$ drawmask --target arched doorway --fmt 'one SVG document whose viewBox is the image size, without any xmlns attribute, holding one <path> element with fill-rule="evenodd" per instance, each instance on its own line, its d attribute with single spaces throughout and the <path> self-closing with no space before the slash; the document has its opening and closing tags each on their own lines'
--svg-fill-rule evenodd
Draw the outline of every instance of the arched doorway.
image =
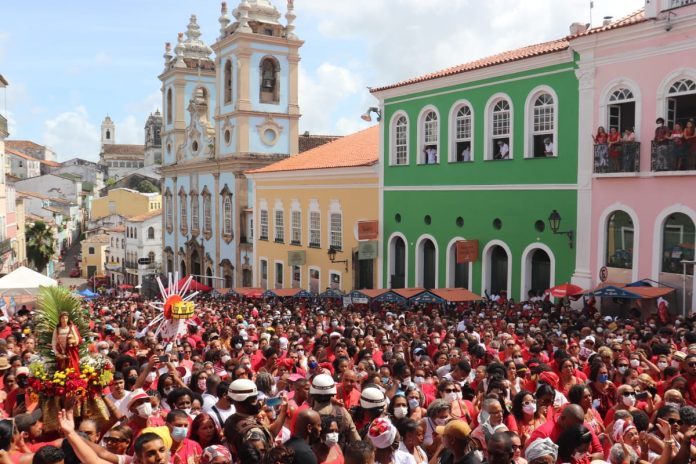
<svg viewBox="0 0 696 464">
<path fill-rule="evenodd" d="M 500 294 L 501 291 L 507 291 L 508 285 L 508 267 L 509 265 L 507 252 L 500 245 L 494 245 L 490 251 L 490 260 L 489 279 L 490 285 L 488 290 L 493 294 Z"/>
<path fill-rule="evenodd" d="M 210 287 L 214 287 L 213 283 L 212 274 L 213 276 L 212 271 L 210 267 L 209 266 L 206 270 L 206 285 Z"/>
<path fill-rule="evenodd" d="M 392 239 L 390 246 L 390 269 L 391 273 L 390 278 L 390 288 L 404 288 L 406 285 L 405 279 L 406 275 L 406 247 L 404 239 L 398 236 Z"/>
<path fill-rule="evenodd" d="M 531 256 L 531 281 L 529 290 L 533 291 L 536 295 L 540 295 L 551 286 L 551 260 L 547 252 L 541 249 L 536 249 Z"/>
<path fill-rule="evenodd" d="M 420 266 L 417 285 L 429 289 L 436 288 L 436 249 L 432 240 L 426 238 L 421 241 L 418 248 Z"/>
<path fill-rule="evenodd" d="M 607 224 L 606 247 L 606 265 L 610 267 L 625 269 L 633 269 L 634 240 L 634 224 L 629 214 L 621 210 L 617 210 L 608 217 Z"/>
<path fill-rule="evenodd" d="M 180 277 L 183 277 L 187 275 L 187 269 L 186 264 L 184 260 L 182 260 L 180 264 Z"/>
<path fill-rule="evenodd" d="M 193 275 L 200 276 L 201 274 L 201 261 L 200 256 L 197 250 L 194 249 L 191 253 L 191 270 Z"/>
<path fill-rule="evenodd" d="M 449 275 L 447 285 L 448 287 L 469 289 L 469 277 L 470 263 L 457 263 L 456 258 L 456 241 L 450 245 L 448 256 L 449 268 Z"/>
</svg>

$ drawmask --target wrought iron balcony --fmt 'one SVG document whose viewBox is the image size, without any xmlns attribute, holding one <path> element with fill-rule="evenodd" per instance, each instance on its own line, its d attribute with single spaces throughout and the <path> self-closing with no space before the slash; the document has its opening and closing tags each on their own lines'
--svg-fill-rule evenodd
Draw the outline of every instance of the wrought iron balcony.
<svg viewBox="0 0 696 464">
<path fill-rule="evenodd" d="M 621 142 L 612 144 L 594 144 L 594 173 L 611 173 L 638 172 L 640 169 L 640 142 Z"/>
<path fill-rule="evenodd" d="M 687 171 L 696 170 L 696 148 L 691 144 L 683 142 L 677 142 L 670 140 L 671 141 L 659 142 L 653 141 L 651 145 L 651 171 Z"/>
</svg>

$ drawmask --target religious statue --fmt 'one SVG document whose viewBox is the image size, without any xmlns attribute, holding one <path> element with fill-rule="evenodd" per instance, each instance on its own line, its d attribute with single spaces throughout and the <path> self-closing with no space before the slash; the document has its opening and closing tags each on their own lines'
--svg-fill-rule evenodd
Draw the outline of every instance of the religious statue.
<svg viewBox="0 0 696 464">
<path fill-rule="evenodd" d="M 52 344 L 53 349 L 56 356 L 56 366 L 58 370 L 63 370 L 71 368 L 78 372 L 80 371 L 80 360 L 79 347 L 82 341 L 79 331 L 72 321 L 70 321 L 68 312 L 61 312 L 59 318 L 59 322 L 53 333 Z"/>
</svg>

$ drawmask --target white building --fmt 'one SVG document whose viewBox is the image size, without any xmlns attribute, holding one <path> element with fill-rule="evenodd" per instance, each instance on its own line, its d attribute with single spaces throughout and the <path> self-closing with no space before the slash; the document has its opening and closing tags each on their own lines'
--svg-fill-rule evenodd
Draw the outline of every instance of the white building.
<svg viewBox="0 0 696 464">
<path fill-rule="evenodd" d="M 161 164 L 162 156 L 162 146 L 161 141 L 162 119 L 161 112 L 157 111 L 148 117 L 145 126 L 145 144 L 116 144 L 116 126 L 109 116 L 106 116 L 101 125 L 101 139 L 100 164 L 106 168 L 108 178 L 117 180 L 147 166 L 155 166 Z"/>
<path fill-rule="evenodd" d="M 41 175 L 41 161 L 19 151 L 12 149 L 6 148 L 6 173 L 19 179 L 22 179 L 36 177 Z"/>
<path fill-rule="evenodd" d="M 125 282 L 134 286 L 143 285 L 147 276 L 153 276 L 160 273 L 162 260 L 162 227 L 161 210 L 156 210 L 145 214 L 124 219 L 125 233 Z"/>
<path fill-rule="evenodd" d="M 50 173 L 57 174 L 70 174 L 80 176 L 83 184 L 83 190 L 94 192 L 96 196 L 100 190 L 104 187 L 104 167 L 97 163 L 79 158 L 74 158 L 61 163 L 60 167 L 52 168 Z M 85 186 L 89 184 L 90 189 Z"/>
</svg>

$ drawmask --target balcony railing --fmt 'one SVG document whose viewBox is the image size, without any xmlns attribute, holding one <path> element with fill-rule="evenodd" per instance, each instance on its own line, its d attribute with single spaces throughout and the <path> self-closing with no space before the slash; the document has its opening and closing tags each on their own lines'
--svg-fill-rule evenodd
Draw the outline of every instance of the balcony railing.
<svg viewBox="0 0 696 464">
<path fill-rule="evenodd" d="M 640 169 L 640 142 L 620 142 L 612 144 L 594 144 L 594 173 L 609 173 L 638 172 Z"/>
<path fill-rule="evenodd" d="M 679 171 L 696 170 L 696 148 L 691 144 L 683 142 L 677 142 L 670 140 L 671 141 L 659 142 L 653 141 L 651 147 L 651 167 L 652 171 Z"/>
<path fill-rule="evenodd" d="M 676 8 L 696 3 L 696 0 L 671 0 L 670 3 L 670 8 Z"/>
<path fill-rule="evenodd" d="M 7 120 L 4 116 L 0 115 L 0 133 L 7 134 L 8 134 L 8 127 Z"/>
<path fill-rule="evenodd" d="M 0 255 L 4 254 L 10 251 L 11 249 L 11 239 L 6 239 L 1 241 L 0 242 Z"/>
</svg>

